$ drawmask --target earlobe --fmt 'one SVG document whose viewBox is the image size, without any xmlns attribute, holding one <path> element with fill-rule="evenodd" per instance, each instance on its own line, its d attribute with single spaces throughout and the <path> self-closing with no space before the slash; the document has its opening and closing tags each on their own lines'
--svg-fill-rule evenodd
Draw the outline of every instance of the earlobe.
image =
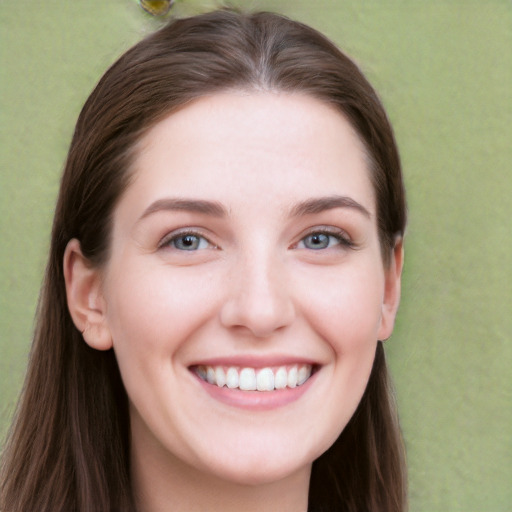
<svg viewBox="0 0 512 512">
<path fill-rule="evenodd" d="M 102 294 L 100 273 L 98 269 L 94 268 L 81 252 L 80 242 L 73 238 L 67 245 L 64 255 L 63 266 L 66 288 L 67 303 L 70 314 L 77 329 L 81 332 L 86 343 L 93 348 L 99 350 L 107 350 L 112 348 L 112 340 L 106 317 L 106 304 Z"/>
<path fill-rule="evenodd" d="M 382 307 L 381 322 L 379 332 L 379 340 L 385 340 L 391 336 L 394 326 L 396 315 L 400 301 L 401 289 L 401 278 L 404 258 L 403 241 L 401 237 L 396 239 L 395 245 L 391 253 L 390 261 L 385 271 L 385 285 L 383 302 Z"/>
</svg>

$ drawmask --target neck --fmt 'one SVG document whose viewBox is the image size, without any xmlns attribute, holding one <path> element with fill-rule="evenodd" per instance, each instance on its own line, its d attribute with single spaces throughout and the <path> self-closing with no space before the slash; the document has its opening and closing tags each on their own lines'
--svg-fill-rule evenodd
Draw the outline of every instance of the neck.
<svg viewBox="0 0 512 512">
<path fill-rule="evenodd" d="M 136 448 L 132 453 L 132 481 L 137 510 L 141 512 L 190 512 L 203 510 L 229 512 L 255 512 L 273 510 L 288 512 L 307 512 L 309 480 L 311 467 L 304 468 L 278 481 L 253 485 L 227 481 L 209 473 L 202 472 L 178 459 L 171 457 L 164 457 L 168 460 L 156 460 L 147 453 L 137 455 Z"/>
</svg>

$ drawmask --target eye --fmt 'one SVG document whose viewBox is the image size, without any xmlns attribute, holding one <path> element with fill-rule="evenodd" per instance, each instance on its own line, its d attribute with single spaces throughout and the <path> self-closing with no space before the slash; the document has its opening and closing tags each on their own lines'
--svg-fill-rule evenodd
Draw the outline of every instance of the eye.
<svg viewBox="0 0 512 512">
<path fill-rule="evenodd" d="M 196 233 L 187 232 L 183 233 L 172 234 L 167 237 L 165 237 L 159 245 L 159 248 L 163 248 L 170 247 L 170 248 L 182 251 L 194 251 L 206 249 L 214 247 L 206 238 Z"/>
<path fill-rule="evenodd" d="M 306 236 L 298 243 L 297 248 L 302 249 L 319 250 L 326 249 L 341 245 L 347 247 L 351 247 L 352 243 L 347 236 L 340 232 L 333 233 L 326 231 L 318 231 L 310 233 Z"/>
</svg>

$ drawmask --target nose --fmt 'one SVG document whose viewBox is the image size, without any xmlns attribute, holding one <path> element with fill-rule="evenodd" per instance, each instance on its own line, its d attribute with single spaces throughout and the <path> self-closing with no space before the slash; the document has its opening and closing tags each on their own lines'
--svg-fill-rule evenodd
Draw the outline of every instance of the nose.
<svg viewBox="0 0 512 512">
<path fill-rule="evenodd" d="M 244 258 L 232 267 L 229 278 L 227 299 L 222 307 L 220 316 L 221 322 L 225 327 L 247 333 L 258 338 L 264 338 L 269 337 L 277 331 L 284 328 L 292 323 L 295 316 L 295 309 L 285 272 L 281 265 L 269 255 L 257 255 L 253 253 L 250 257 Z"/>
</svg>

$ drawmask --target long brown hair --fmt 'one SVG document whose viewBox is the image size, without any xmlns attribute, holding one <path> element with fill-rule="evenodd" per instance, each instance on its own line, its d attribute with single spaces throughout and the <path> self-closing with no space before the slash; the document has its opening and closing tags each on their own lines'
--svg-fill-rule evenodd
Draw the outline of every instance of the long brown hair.
<svg viewBox="0 0 512 512">
<path fill-rule="evenodd" d="M 113 351 L 102 352 L 91 349 L 83 340 L 68 314 L 62 264 L 65 247 L 71 238 L 79 239 L 83 253 L 97 267 L 108 261 L 112 211 L 130 181 L 130 166 L 140 137 L 163 117 L 198 97 L 224 90 L 235 89 L 303 92 L 335 106 L 350 122 L 365 145 L 377 201 L 379 237 L 385 265 L 389 260 L 396 236 L 402 236 L 406 221 L 406 207 L 399 157 L 392 130 L 378 96 L 354 63 L 316 30 L 272 13 L 243 14 L 232 10 L 224 10 L 171 22 L 130 49 L 106 72 L 83 107 L 77 123 L 64 172 L 53 225 L 50 254 L 38 308 L 36 330 L 25 384 L 2 460 L 0 488 L 0 511 L 23 512 L 35 510 L 104 512 L 134 510 L 129 471 L 129 424 L 127 399 Z M 366 391 L 357 411 L 334 445 L 313 464 L 308 506 L 311 511 L 402 512 L 406 507 L 406 486 L 402 443 L 382 346 L 378 343 L 374 365 Z"/>
</svg>

